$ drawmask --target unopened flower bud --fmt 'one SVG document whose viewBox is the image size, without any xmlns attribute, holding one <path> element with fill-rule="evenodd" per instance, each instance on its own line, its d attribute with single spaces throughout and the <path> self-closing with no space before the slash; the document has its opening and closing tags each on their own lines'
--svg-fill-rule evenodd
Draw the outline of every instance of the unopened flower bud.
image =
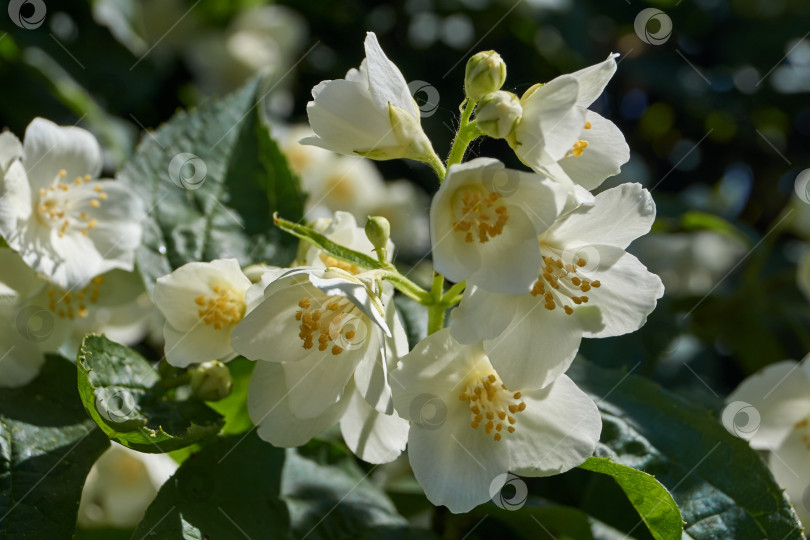
<svg viewBox="0 0 810 540">
<path fill-rule="evenodd" d="M 505 91 L 498 91 L 485 95 L 479 103 L 476 115 L 476 123 L 478 127 L 485 135 L 498 139 L 506 138 L 513 133 L 522 115 L 522 106 L 516 95 Z"/>
<path fill-rule="evenodd" d="M 470 58 L 466 66 L 465 77 L 465 91 L 467 98 L 475 101 L 479 100 L 485 95 L 500 89 L 504 83 L 506 78 L 506 65 L 497 52 L 493 51 L 483 51 L 476 54 Z"/>
<path fill-rule="evenodd" d="M 194 396 L 205 401 L 218 401 L 225 398 L 231 393 L 232 387 L 232 379 L 228 367 L 220 361 L 210 361 L 191 368 L 189 372 L 191 376 L 191 387 Z"/>
<path fill-rule="evenodd" d="M 383 261 L 386 256 L 386 249 L 390 235 L 390 223 L 386 218 L 379 216 L 368 216 L 365 228 L 365 232 L 367 237 Z"/>
</svg>

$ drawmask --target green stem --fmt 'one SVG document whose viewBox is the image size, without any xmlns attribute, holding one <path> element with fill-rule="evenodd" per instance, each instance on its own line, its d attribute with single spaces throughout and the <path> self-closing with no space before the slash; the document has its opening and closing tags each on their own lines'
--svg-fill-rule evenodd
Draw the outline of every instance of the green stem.
<svg viewBox="0 0 810 540">
<path fill-rule="evenodd" d="M 446 175 L 446 169 L 440 158 L 434 153 L 433 153 L 426 162 L 433 168 L 437 175 L 440 183 L 443 181 Z"/>
<path fill-rule="evenodd" d="M 430 292 L 431 302 L 428 306 L 428 335 L 432 334 L 440 330 L 444 327 L 444 320 L 447 307 L 442 301 L 444 281 L 444 276 L 438 273 L 434 273 L 432 287 Z"/>
<path fill-rule="evenodd" d="M 432 293 L 425 290 L 421 287 L 394 269 L 395 270 L 383 271 L 380 272 L 381 277 L 389 281 L 400 291 L 407 296 L 423 305 L 428 306 L 434 303 L 434 299 Z"/>
<path fill-rule="evenodd" d="M 448 308 L 453 306 L 460 302 L 462 294 L 466 286 L 466 282 L 462 281 L 454 285 L 443 295 L 442 299 L 442 303 Z"/>
<path fill-rule="evenodd" d="M 470 118 L 475 108 L 476 102 L 468 100 L 462 114 L 459 129 L 448 156 L 447 163 L 447 168 L 455 164 L 461 163 L 468 146 L 476 138 L 482 134 L 475 121 L 470 122 Z"/>
</svg>

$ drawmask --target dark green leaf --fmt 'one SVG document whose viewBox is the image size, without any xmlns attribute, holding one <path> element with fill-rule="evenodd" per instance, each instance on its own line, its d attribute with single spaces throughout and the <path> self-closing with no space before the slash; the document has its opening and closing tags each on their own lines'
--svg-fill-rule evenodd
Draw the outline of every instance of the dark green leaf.
<svg viewBox="0 0 810 540">
<path fill-rule="evenodd" d="M 281 486 L 281 473 L 285 458 L 284 450 L 275 448 L 261 439 L 253 432 L 245 436 L 231 436 L 222 438 L 188 458 L 162 488 L 148 509 L 133 538 L 179 538 L 188 539 L 253 538 L 272 539 L 289 537 L 289 516 L 284 503 L 279 497 Z"/>
<path fill-rule="evenodd" d="M 273 226 L 272 213 L 277 211 L 289 219 L 298 220 L 303 216 L 303 199 L 299 191 L 298 182 L 277 145 L 270 137 L 264 109 L 264 90 L 258 78 L 225 99 L 212 101 L 191 112 L 180 111 L 171 120 L 143 139 L 134 157 L 118 174 L 118 178 L 129 185 L 142 198 L 150 215 L 144 222 L 144 243 L 137 253 L 138 267 L 150 292 L 156 279 L 189 262 L 234 257 L 244 266 L 256 262 L 266 262 L 286 266 L 294 258 L 297 241 Z"/>
<path fill-rule="evenodd" d="M 84 338 L 77 362 L 78 367 L 79 392 L 86 410 L 108 437 L 136 450 L 151 453 L 165 453 L 190 445 L 215 435 L 224 425 L 224 418 L 196 398 L 181 401 L 170 399 L 169 393 L 160 391 L 160 378 L 156 370 L 142 357 L 130 348 L 113 342 L 103 336 L 89 335 Z"/>
<path fill-rule="evenodd" d="M 109 447 L 109 441 L 87 416 L 76 391 L 76 369 L 72 363 L 62 358 L 49 356 L 39 376 L 26 387 L 0 390 L 0 537 L 10 539 L 69 538 L 74 532 L 81 491 L 90 468 L 101 453 Z"/>
<path fill-rule="evenodd" d="M 653 476 L 630 467 L 619 464 L 605 458 L 591 457 L 579 468 L 611 476 L 625 493 L 654 538 L 661 540 L 674 539 L 681 539 L 683 530 L 683 524 L 680 512 L 677 505 L 669 493 Z"/>
<path fill-rule="evenodd" d="M 685 401 L 643 378 L 613 370 L 603 369 L 578 360 L 569 371 L 569 376 L 595 399 L 602 413 L 603 427 L 598 455 L 651 474 L 669 490 L 680 509 L 687 533 L 694 539 L 739 538 L 755 538 L 802 539 L 801 527 L 791 507 L 760 456 L 743 440 L 732 435 L 706 410 Z M 601 498 L 593 507 L 584 509 L 606 523 L 611 523 L 610 516 L 602 515 L 609 508 Z"/>
</svg>

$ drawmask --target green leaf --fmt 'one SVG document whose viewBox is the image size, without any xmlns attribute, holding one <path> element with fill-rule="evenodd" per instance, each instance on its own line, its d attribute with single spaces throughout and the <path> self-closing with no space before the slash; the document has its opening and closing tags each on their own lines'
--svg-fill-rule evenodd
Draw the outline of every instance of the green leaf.
<svg viewBox="0 0 810 540">
<path fill-rule="evenodd" d="M 669 493 L 653 476 L 633 468 L 619 464 L 605 458 L 590 457 L 580 468 L 612 477 L 625 493 L 654 537 L 659 540 L 681 539 L 683 530 L 683 524 L 680 512 L 677 505 Z"/>
<path fill-rule="evenodd" d="M 49 356 L 38 377 L 24 388 L 0 390 L 0 537 L 6 539 L 43 538 L 70 538 L 74 531 L 81 492 L 87 475 L 93 463 L 109 446 L 109 441 L 87 416 L 76 391 L 76 369 L 72 363 L 60 357 Z"/>
<path fill-rule="evenodd" d="M 189 457 L 163 487 L 149 507 L 133 538 L 182 538 L 186 539 L 253 538 L 289 538 L 289 516 L 284 503 L 279 497 L 281 486 L 281 473 L 285 458 L 284 450 L 275 448 L 262 440 L 253 432 L 245 436 L 231 436 L 222 438 Z"/>
<path fill-rule="evenodd" d="M 168 122 L 142 140 L 133 159 L 119 171 L 118 179 L 127 184 L 142 198 L 149 214 L 144 223 L 144 241 L 137 253 L 137 265 L 150 293 L 156 279 L 189 262 L 234 257 L 244 266 L 257 262 L 264 262 L 285 266 L 294 258 L 297 241 L 273 226 L 272 213 L 278 211 L 290 219 L 299 220 L 303 214 L 303 200 L 295 175 L 291 172 L 284 156 L 270 136 L 264 109 L 264 91 L 260 79 L 255 79 L 225 99 L 210 101 L 196 110 L 179 112 Z"/>
<path fill-rule="evenodd" d="M 429 531 L 416 530 L 409 527 L 407 520 L 398 514 L 393 504 L 385 493 L 369 479 L 376 467 L 365 473 L 361 471 L 353 459 L 341 459 L 330 465 L 322 464 L 303 456 L 295 450 L 288 450 L 283 476 L 283 495 L 289 506 L 293 535 L 298 538 L 305 537 L 311 540 L 339 538 L 418 538 L 425 540 L 432 537 Z"/>
<path fill-rule="evenodd" d="M 745 441 L 730 434 L 708 411 L 683 400 L 644 378 L 614 370 L 603 369 L 583 361 L 576 361 L 567 373 L 580 387 L 594 398 L 602 414 L 603 428 L 597 455 L 651 474 L 668 489 L 680 509 L 688 535 L 695 539 L 738 538 L 756 538 L 803 539 L 800 524 L 788 501 L 761 458 Z M 599 498 L 592 507 L 584 510 L 611 525 L 609 502 Z"/>
<path fill-rule="evenodd" d="M 86 410 L 108 437 L 138 451 L 150 453 L 166 453 L 195 443 L 217 434 L 224 425 L 223 417 L 197 399 L 178 401 L 172 399 L 169 392 L 161 391 L 159 374 L 146 360 L 130 348 L 116 343 L 103 336 L 89 335 L 84 338 L 78 357 L 78 379 L 80 396 Z"/>
</svg>

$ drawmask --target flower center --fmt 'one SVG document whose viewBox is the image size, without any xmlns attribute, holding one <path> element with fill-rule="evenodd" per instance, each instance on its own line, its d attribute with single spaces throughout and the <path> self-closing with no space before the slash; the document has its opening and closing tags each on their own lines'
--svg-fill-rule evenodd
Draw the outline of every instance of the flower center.
<svg viewBox="0 0 810 540">
<path fill-rule="evenodd" d="M 211 288 L 214 294 L 209 296 L 201 295 L 195 298 L 194 303 L 201 308 L 198 311 L 198 315 L 206 325 L 212 325 L 215 330 L 219 330 L 227 326 L 240 321 L 243 317 L 246 311 L 246 307 L 243 300 L 224 287 L 216 285 Z"/>
<path fill-rule="evenodd" d="M 576 306 L 590 301 L 587 295 L 578 295 L 579 292 L 586 293 L 592 289 L 602 286 L 599 280 L 592 281 L 577 274 L 578 269 L 584 267 L 587 263 L 585 256 L 579 256 L 573 264 L 566 264 L 559 258 L 548 256 L 543 256 L 543 268 L 531 291 L 532 296 L 544 298 L 545 308 L 552 311 L 557 307 L 561 306 L 566 314 L 570 315 L 574 312 L 571 306 L 563 303 L 566 298 L 571 300 Z"/>
<path fill-rule="evenodd" d="M 60 170 L 56 181 L 46 189 L 40 187 L 39 194 L 39 202 L 37 206 L 37 216 L 40 222 L 49 227 L 58 229 L 57 235 L 61 238 L 71 229 L 77 230 L 83 235 L 87 236 L 98 224 L 97 220 L 92 218 L 85 212 L 80 212 L 77 216 L 71 211 L 76 203 L 80 202 L 82 198 L 87 198 L 89 191 L 85 189 L 79 191 L 75 188 L 92 181 L 90 175 L 75 178 L 73 183 L 59 181 L 66 176 L 66 170 Z M 89 204 L 91 208 L 98 208 L 108 196 L 103 190 L 102 186 L 98 185 L 93 188 Z"/>
<path fill-rule="evenodd" d="M 465 389 L 459 396 L 459 400 L 468 402 L 471 418 L 471 427 L 477 430 L 482 424 L 487 435 L 492 435 L 495 441 L 501 441 L 504 426 L 506 426 L 505 432 L 514 433 L 516 420 L 515 415 L 525 410 L 526 406 L 525 402 L 521 401 L 521 392 L 510 392 L 493 371 L 483 376 L 477 374 L 469 379 Z"/>
<path fill-rule="evenodd" d="M 464 189 L 455 195 L 455 215 L 460 216 L 453 224 L 454 231 L 465 233 L 465 242 L 472 242 L 476 235 L 480 243 L 486 243 L 489 239 L 500 235 L 509 218 L 507 207 L 500 201 L 503 196 L 499 193 L 483 192 L 479 190 Z"/>
<path fill-rule="evenodd" d="M 300 322 L 299 335 L 305 349 L 313 349 L 317 337 L 318 351 L 325 351 L 331 347 L 331 355 L 340 355 L 344 350 L 357 348 L 365 339 L 367 332 L 367 327 L 362 318 L 354 314 L 356 307 L 352 302 L 345 298 L 327 298 L 325 303 L 321 303 L 317 306 L 313 306 L 313 299 L 306 297 L 297 302 L 300 310 L 296 312 L 295 319 Z"/>
<path fill-rule="evenodd" d="M 93 304 L 97 303 L 100 293 L 100 286 L 104 281 L 104 275 L 93 278 L 87 286 L 77 292 L 64 291 L 52 287 L 48 287 L 47 294 L 49 301 L 49 310 L 61 318 L 73 319 L 77 317 L 82 319 L 89 317 L 88 303 Z"/>
</svg>

